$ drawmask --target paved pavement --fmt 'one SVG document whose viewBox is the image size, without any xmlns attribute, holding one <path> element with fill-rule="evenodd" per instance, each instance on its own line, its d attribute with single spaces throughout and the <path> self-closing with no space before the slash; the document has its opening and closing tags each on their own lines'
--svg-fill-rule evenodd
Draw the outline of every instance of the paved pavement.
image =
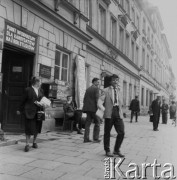
<svg viewBox="0 0 177 180">
<path fill-rule="evenodd" d="M 18 142 L 18 144 L 0 147 L 0 180 L 60 180 L 104 180 L 105 166 L 104 167 L 105 154 L 103 148 L 103 142 L 99 143 L 83 143 L 83 136 L 75 133 L 69 134 L 64 134 L 53 132 L 39 135 L 39 149 L 32 149 L 27 153 L 23 152 L 24 146 L 24 142 Z M 139 123 L 130 123 L 129 119 L 125 119 L 125 125 L 126 135 L 121 150 L 125 154 L 126 158 L 120 166 L 121 171 L 125 173 L 129 170 L 139 167 L 139 175 L 143 173 L 141 166 L 142 163 L 154 163 L 155 158 L 163 167 L 166 163 L 170 163 L 174 165 L 175 176 L 176 175 L 177 163 L 177 127 L 172 126 L 170 119 L 167 125 L 159 124 L 159 132 L 152 131 L 152 124 L 149 120 L 149 117 L 139 117 Z M 113 127 L 111 134 L 111 147 L 113 150 L 116 134 Z M 153 176 L 152 167 L 147 167 L 147 179 L 152 180 Z M 159 176 L 161 172 L 163 170 L 169 169 L 169 166 L 156 169 Z M 119 179 L 124 179 L 117 173 L 115 173 L 115 178 Z M 100 136 L 103 138 L 103 126 L 102 124 Z M 115 161 L 117 162 L 121 159 L 117 157 Z M 128 167 L 130 163 L 134 163 L 131 167 Z M 22 140 L 25 136 L 19 136 Z M 91 132 L 92 135 L 93 126 Z M 111 178 L 114 178 L 113 174 Z"/>
</svg>

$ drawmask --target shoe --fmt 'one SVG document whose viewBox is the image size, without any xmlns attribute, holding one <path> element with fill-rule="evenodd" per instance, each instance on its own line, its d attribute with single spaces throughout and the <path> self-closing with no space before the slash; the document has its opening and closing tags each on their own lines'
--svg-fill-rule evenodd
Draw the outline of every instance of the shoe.
<svg viewBox="0 0 177 180">
<path fill-rule="evenodd" d="M 106 156 L 109 157 L 114 157 L 114 155 L 110 152 L 106 152 Z"/>
<path fill-rule="evenodd" d="M 93 142 L 90 140 L 84 140 L 84 143 Z"/>
<path fill-rule="evenodd" d="M 136 122 L 138 122 L 137 120 Z"/>
<path fill-rule="evenodd" d="M 126 157 L 124 155 L 119 152 L 114 151 L 113 153 L 114 155 L 118 155 L 120 157 Z"/>
<path fill-rule="evenodd" d="M 92 141 L 95 143 L 100 143 L 102 141 L 99 139 Z"/>
<path fill-rule="evenodd" d="M 30 146 L 28 145 L 26 145 L 24 151 L 27 152 L 30 150 Z"/>
<path fill-rule="evenodd" d="M 132 121 L 129 122 L 132 123 Z"/>
<path fill-rule="evenodd" d="M 36 149 L 38 148 L 38 147 L 37 143 L 33 143 L 33 146 L 32 147 Z"/>
<path fill-rule="evenodd" d="M 79 134 L 83 135 L 83 134 L 80 129 L 79 131 L 78 129 L 77 134 Z"/>
</svg>

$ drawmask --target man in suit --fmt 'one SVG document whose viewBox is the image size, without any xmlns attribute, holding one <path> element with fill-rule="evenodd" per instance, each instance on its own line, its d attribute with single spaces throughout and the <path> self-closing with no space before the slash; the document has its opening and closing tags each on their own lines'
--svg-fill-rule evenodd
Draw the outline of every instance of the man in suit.
<svg viewBox="0 0 177 180">
<path fill-rule="evenodd" d="M 161 96 L 157 95 L 157 98 L 152 102 L 151 107 L 153 115 L 153 130 L 155 131 L 159 131 L 158 128 L 159 121 L 160 117 L 160 110 L 161 106 L 160 97 Z"/>
<path fill-rule="evenodd" d="M 131 110 L 131 118 L 130 123 L 132 123 L 133 117 L 135 114 L 136 118 L 136 122 L 138 122 L 138 114 L 140 111 L 140 107 L 139 103 L 138 96 L 136 96 L 134 97 L 136 98 L 131 101 L 129 110 Z"/>
<path fill-rule="evenodd" d="M 122 143 L 124 138 L 124 125 L 123 118 L 122 105 L 120 92 L 119 85 L 119 77 L 115 74 L 111 76 L 110 81 L 110 86 L 104 89 L 98 101 L 98 108 L 101 109 L 105 109 L 104 112 L 105 123 L 104 128 L 104 149 L 108 157 L 112 157 L 114 155 L 118 155 L 119 157 L 123 157 L 125 156 L 121 154 L 120 149 Z M 110 132 L 112 128 L 113 124 L 117 133 L 117 136 L 114 148 L 114 150 L 113 154 L 110 151 Z M 103 106 L 104 103 L 104 108 Z"/>
<path fill-rule="evenodd" d="M 93 138 L 94 142 L 100 142 L 99 138 L 100 126 L 100 121 L 97 117 L 96 115 L 97 107 L 97 103 L 99 96 L 99 79 L 97 78 L 93 78 L 92 82 L 92 86 L 87 89 L 85 94 L 84 99 L 83 112 L 87 114 L 87 116 L 85 124 L 85 130 L 84 139 L 84 143 L 91 142 L 90 137 L 89 139 L 90 130 L 90 126 L 93 118 L 95 125 L 94 124 Z"/>
</svg>

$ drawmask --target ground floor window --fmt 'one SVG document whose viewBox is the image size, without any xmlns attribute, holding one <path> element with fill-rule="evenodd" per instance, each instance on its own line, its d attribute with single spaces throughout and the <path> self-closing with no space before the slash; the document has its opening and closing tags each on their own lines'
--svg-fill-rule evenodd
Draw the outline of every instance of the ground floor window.
<svg viewBox="0 0 177 180">
<path fill-rule="evenodd" d="M 149 104 L 149 100 L 148 102 L 149 98 L 149 92 L 150 91 L 146 90 L 146 106 L 150 105 Z"/>
<path fill-rule="evenodd" d="M 126 106 L 126 105 L 127 93 L 126 95 L 127 91 L 127 84 L 124 80 L 123 85 L 123 105 Z"/>
<path fill-rule="evenodd" d="M 141 105 L 144 106 L 144 88 L 142 86 L 141 93 Z"/>
<path fill-rule="evenodd" d="M 54 78 L 55 79 L 57 79 L 63 81 L 68 81 L 69 67 L 69 54 L 66 53 L 59 50 L 56 50 L 55 63 Z"/>
<path fill-rule="evenodd" d="M 129 84 L 129 105 L 131 103 L 132 97 L 132 84 Z"/>
</svg>

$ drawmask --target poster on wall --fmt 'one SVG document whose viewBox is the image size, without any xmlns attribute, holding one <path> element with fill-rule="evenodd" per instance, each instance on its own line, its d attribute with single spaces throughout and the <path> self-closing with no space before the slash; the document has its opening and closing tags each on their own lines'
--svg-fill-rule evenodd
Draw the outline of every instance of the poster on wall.
<svg viewBox="0 0 177 180">
<path fill-rule="evenodd" d="M 75 99 L 78 109 L 81 109 L 82 111 L 83 106 L 83 102 L 86 89 L 85 67 L 85 59 L 82 57 L 78 55 L 76 58 L 76 66 L 75 77 L 76 75 L 75 84 Z"/>
</svg>

